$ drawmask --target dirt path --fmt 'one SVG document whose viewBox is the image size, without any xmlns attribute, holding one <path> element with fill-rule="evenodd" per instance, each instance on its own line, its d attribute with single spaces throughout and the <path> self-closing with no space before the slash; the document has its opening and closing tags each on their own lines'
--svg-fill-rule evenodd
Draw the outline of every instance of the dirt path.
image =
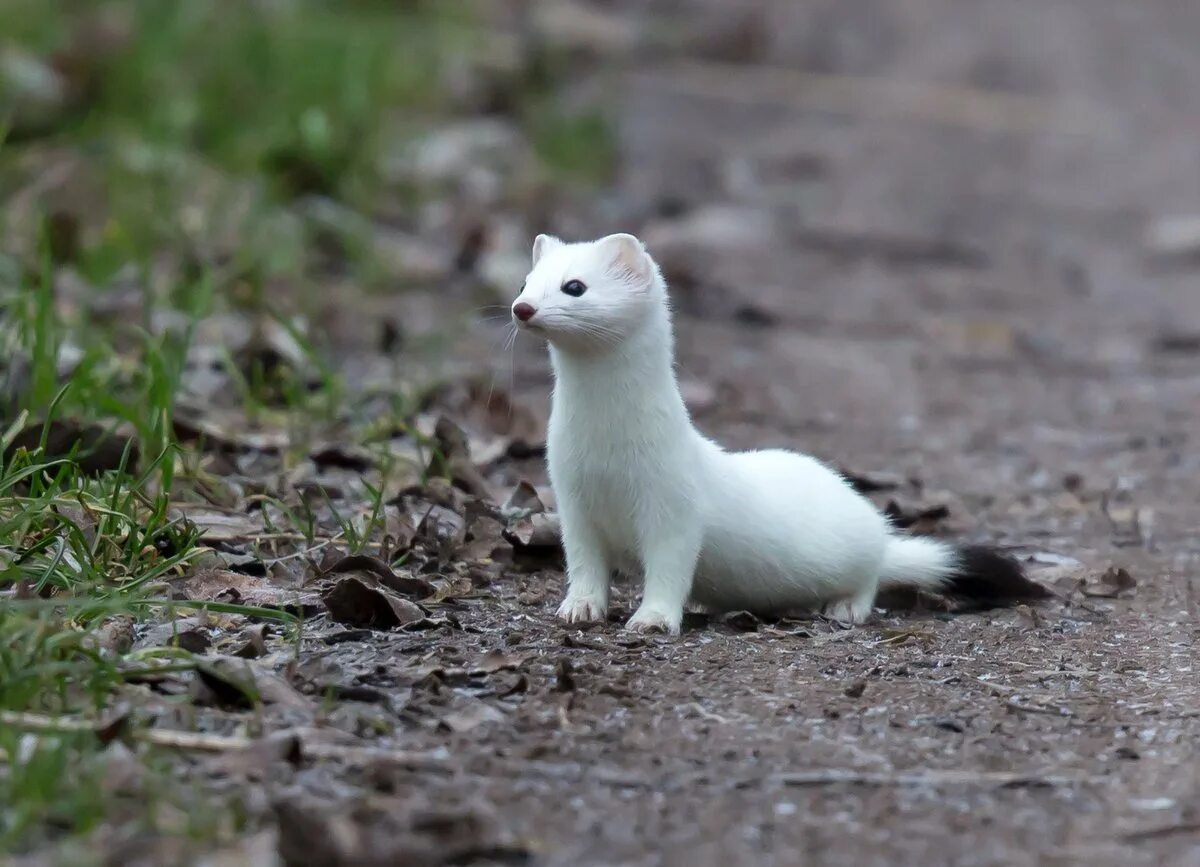
<svg viewBox="0 0 1200 867">
<path fill-rule="evenodd" d="M 774 4 L 761 20 L 747 15 L 750 61 L 662 58 L 624 77 L 621 194 L 674 284 L 683 375 L 695 390 L 698 423 L 733 446 L 796 446 L 860 471 L 887 471 L 924 482 L 923 502 L 951 505 L 940 531 L 1014 546 L 1064 598 L 1037 612 L 886 614 L 874 625 L 841 633 L 823 624 L 784 624 L 743 632 L 712 624 L 645 645 L 610 627 L 578 634 L 550 621 L 558 586 L 535 606 L 472 616 L 508 618 L 514 647 L 539 647 L 530 693 L 513 707 L 515 723 L 447 743 L 470 778 L 416 777 L 430 798 L 459 798 L 467 788 L 553 864 L 838 863 L 842 864 L 1193 863 L 1200 858 L 1200 688 L 1196 673 L 1200 392 L 1200 298 L 1194 261 L 1157 261 L 1143 240 L 1158 220 L 1199 207 L 1200 179 L 1194 120 L 1200 116 L 1200 15 L 1182 3 L 1142 4 L 1136 17 L 1112 3 L 915 2 Z M 1075 586 L 1122 565 L 1138 583 L 1119 600 L 1083 596 Z M 518 369 L 529 400 L 544 401 L 545 365 L 529 346 Z M 677 23 L 721 31 L 716 4 L 658 4 L 662 8 L 705 6 L 710 18 L 678 11 Z M 572 690 L 554 691 L 553 667 L 570 663 Z M 1138 74 L 1150 54 L 1158 74 Z"/>
</svg>

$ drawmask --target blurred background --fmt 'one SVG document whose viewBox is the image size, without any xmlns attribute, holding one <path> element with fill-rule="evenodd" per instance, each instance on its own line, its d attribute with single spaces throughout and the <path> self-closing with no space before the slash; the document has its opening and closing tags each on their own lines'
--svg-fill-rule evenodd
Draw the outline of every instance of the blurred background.
<svg viewBox="0 0 1200 867">
<path fill-rule="evenodd" d="M 285 0 L 160 2 L 7 0 L 0 6 L 4 279 L 11 287 L 51 269 L 57 313 L 94 326 L 68 340 L 78 356 L 103 325 L 142 325 L 153 334 L 198 318 L 232 354 L 256 333 L 255 316 L 282 317 L 336 374 L 360 385 L 482 366 L 501 371 L 518 391 L 544 392 L 539 350 L 520 341 L 511 367 L 500 320 L 525 271 L 530 237 L 545 229 L 573 239 L 620 229 L 640 233 L 664 266 L 681 316 L 682 360 L 697 410 L 719 412 L 718 427 L 765 424 L 773 434 L 849 421 L 903 433 L 943 409 L 962 416 L 985 391 L 988 418 L 1011 403 L 1037 401 L 1040 420 L 1138 410 L 1139 395 L 1088 394 L 1034 377 L 1017 388 L 991 389 L 996 369 L 1033 360 L 1062 370 L 1133 363 L 1158 344 L 1186 355 L 1200 324 L 1194 300 L 1200 212 L 1198 12 L 1187 0 L 1144 2 L 938 0 L 721 3 L 714 0 L 422 2 Z M 932 388 L 925 384 L 926 363 L 975 372 Z M 228 393 L 217 376 L 188 384 L 195 400 Z"/>
</svg>

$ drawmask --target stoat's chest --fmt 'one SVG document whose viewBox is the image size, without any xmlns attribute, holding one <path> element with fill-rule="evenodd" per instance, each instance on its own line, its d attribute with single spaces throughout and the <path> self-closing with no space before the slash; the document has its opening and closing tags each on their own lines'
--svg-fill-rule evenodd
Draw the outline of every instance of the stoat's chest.
<svg viewBox="0 0 1200 867">
<path fill-rule="evenodd" d="M 547 440 L 551 480 L 560 508 L 582 514 L 602 538 L 610 552 L 626 570 L 636 561 L 648 528 L 659 528 L 681 517 L 697 500 L 697 486 L 701 483 L 693 433 L 688 425 L 672 432 L 654 424 L 606 424 L 599 420 L 589 425 L 564 424 L 564 419 L 552 417 Z"/>
</svg>

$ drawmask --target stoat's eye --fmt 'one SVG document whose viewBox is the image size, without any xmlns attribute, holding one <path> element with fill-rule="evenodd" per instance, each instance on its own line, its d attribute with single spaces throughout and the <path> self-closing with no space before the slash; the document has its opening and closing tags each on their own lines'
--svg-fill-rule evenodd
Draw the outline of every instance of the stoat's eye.
<svg viewBox="0 0 1200 867">
<path fill-rule="evenodd" d="M 573 279 L 563 284 L 561 288 L 562 292 L 573 297 L 578 297 L 585 293 L 587 288 L 585 284 L 579 280 Z"/>
</svg>

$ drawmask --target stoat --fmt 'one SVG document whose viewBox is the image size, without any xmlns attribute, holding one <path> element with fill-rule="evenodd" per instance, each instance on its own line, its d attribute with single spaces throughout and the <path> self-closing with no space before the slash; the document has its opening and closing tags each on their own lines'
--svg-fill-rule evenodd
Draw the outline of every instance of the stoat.
<svg viewBox="0 0 1200 867">
<path fill-rule="evenodd" d="M 511 312 L 521 329 L 548 341 L 555 381 L 547 439 L 550 478 L 560 512 L 569 588 L 557 614 L 567 622 L 605 620 L 614 569 L 644 575 L 644 597 L 626 627 L 641 631 L 679 632 L 685 605 L 690 601 L 712 610 L 745 610 L 766 614 L 813 608 L 845 622 L 860 623 L 871 615 L 878 589 L 905 585 L 991 605 L 1047 597 L 1047 590 L 1026 578 L 1014 560 L 984 547 L 962 547 L 897 533 L 884 515 L 836 472 L 810 456 L 783 450 L 729 452 L 699 433 L 692 424 L 675 378 L 671 316 L 665 283 L 656 264 L 637 237 L 617 233 L 592 242 L 570 243 L 542 234 L 533 243 L 532 267 Z"/>
</svg>

